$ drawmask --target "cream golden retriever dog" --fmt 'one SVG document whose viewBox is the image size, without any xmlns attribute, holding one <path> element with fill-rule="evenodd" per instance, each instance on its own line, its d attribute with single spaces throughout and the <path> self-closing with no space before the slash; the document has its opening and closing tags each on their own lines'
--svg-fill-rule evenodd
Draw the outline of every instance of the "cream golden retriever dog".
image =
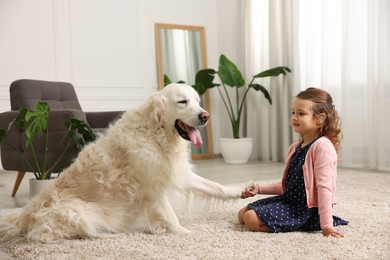
<svg viewBox="0 0 390 260">
<path fill-rule="evenodd" d="M 197 127 L 204 126 L 209 118 L 209 114 L 199 106 L 200 97 L 191 86 L 180 84 L 170 84 L 150 97 L 141 107 L 125 112 L 97 141 L 86 146 L 71 165 L 63 171 L 54 184 L 46 189 L 23 208 L 21 213 L 8 219 L 8 231 L 26 235 L 29 240 L 46 242 L 59 239 L 97 237 L 115 233 L 123 233 L 142 230 L 153 233 L 162 232 L 185 233 L 190 232 L 180 224 L 167 196 L 168 192 L 174 189 L 185 194 L 198 194 L 204 197 L 225 200 L 240 197 L 243 187 L 226 187 L 201 177 L 195 174 L 189 161 L 188 141 L 199 147 L 202 143 L 202 139 Z"/>
</svg>

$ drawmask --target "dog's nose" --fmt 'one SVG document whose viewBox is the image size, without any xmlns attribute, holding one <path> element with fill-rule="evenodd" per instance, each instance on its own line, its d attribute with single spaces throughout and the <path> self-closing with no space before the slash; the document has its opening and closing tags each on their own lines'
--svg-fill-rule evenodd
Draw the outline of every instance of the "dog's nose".
<svg viewBox="0 0 390 260">
<path fill-rule="evenodd" d="M 199 114 L 199 119 L 200 119 L 202 123 L 206 123 L 207 122 L 209 118 L 209 114 L 207 112 L 203 112 Z"/>
</svg>

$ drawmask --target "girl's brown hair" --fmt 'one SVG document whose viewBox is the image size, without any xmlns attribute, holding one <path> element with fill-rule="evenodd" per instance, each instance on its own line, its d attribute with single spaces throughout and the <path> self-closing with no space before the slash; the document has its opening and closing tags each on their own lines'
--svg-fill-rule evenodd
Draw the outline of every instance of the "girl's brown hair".
<svg viewBox="0 0 390 260">
<path fill-rule="evenodd" d="M 330 94 L 323 90 L 318 88 L 309 88 L 305 90 L 300 92 L 296 97 L 301 99 L 308 100 L 312 101 L 313 105 L 313 112 L 314 116 L 318 116 L 323 112 L 326 116 L 325 121 L 320 130 L 320 136 L 325 136 L 330 139 L 336 150 L 338 154 L 339 153 L 341 138 L 342 140 L 341 119 L 337 112 L 333 103 L 333 100 Z"/>
</svg>

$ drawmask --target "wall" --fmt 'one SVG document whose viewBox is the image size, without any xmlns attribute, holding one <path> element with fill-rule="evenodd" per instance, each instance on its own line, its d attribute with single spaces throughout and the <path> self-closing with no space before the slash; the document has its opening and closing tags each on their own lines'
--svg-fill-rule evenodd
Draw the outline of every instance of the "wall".
<svg viewBox="0 0 390 260">
<path fill-rule="evenodd" d="M 141 102 L 155 87 L 155 68 L 150 65 L 154 58 L 154 49 L 152 37 L 153 33 L 144 33 L 150 26 L 149 22 L 144 18 L 143 13 L 149 13 L 149 8 L 141 1 L 96 1 L 92 0 L 80 1 L 41 0 L 37 1 L 23 0 L 19 1 L 2 0 L 0 8 L 0 58 L 0 87 L 1 111 L 9 109 L 8 86 L 14 79 L 27 78 L 70 81 L 74 84 L 84 110 L 92 111 L 99 110 L 111 110 L 124 109 Z"/>
<path fill-rule="evenodd" d="M 206 32 L 208 63 L 210 67 L 216 67 L 220 53 L 226 53 L 234 58 L 236 48 L 234 43 L 237 0 L 85 0 L 81 1 L 71 0 L 0 0 L 0 113 L 9 109 L 9 85 L 13 80 L 25 78 L 66 81 L 74 84 L 82 106 L 85 111 L 114 110 L 125 110 L 141 104 L 152 92 L 158 90 L 154 32 L 154 23 L 167 23 L 205 26 Z M 220 109 L 220 101 L 215 92 L 211 91 L 211 109 L 213 124 L 214 152 L 219 153 L 218 141 L 220 130 L 228 127 L 220 127 L 219 117 L 226 112 Z"/>
</svg>

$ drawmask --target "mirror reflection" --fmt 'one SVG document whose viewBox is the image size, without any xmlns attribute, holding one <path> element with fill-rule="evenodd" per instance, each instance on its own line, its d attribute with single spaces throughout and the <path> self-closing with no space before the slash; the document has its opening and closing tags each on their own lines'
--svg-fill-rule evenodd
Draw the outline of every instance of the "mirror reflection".
<svg viewBox="0 0 390 260">
<path fill-rule="evenodd" d="M 156 24 L 156 42 L 158 73 L 159 87 L 163 88 L 167 79 L 172 82 L 184 82 L 192 86 L 195 82 L 195 75 L 200 69 L 207 68 L 207 63 L 205 45 L 205 36 L 204 27 L 196 26 L 177 25 L 167 24 Z M 209 122 L 206 127 L 200 128 L 203 141 L 203 145 L 199 148 L 191 146 L 192 155 L 193 159 L 213 158 L 211 130 L 211 122 Z M 210 112 L 208 91 L 201 98 L 201 106 Z M 164 82 L 164 76 L 166 80 Z"/>
</svg>

